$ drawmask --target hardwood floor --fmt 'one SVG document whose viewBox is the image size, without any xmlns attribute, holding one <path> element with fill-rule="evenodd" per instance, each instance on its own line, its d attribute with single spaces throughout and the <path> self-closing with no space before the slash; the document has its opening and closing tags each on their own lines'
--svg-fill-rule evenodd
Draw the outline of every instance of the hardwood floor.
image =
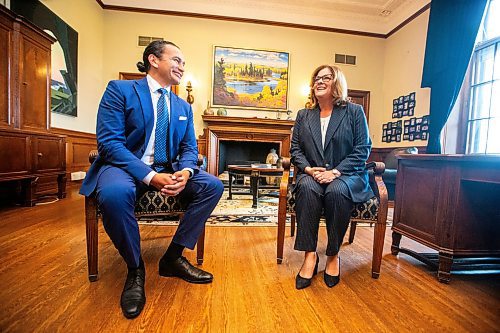
<svg viewBox="0 0 500 333">
<path fill-rule="evenodd" d="M 344 244 L 341 250 L 341 283 L 332 289 L 326 287 L 322 279 L 325 257 L 321 254 L 320 271 L 309 288 L 299 291 L 294 289 L 294 278 L 301 265 L 301 254 L 293 251 L 293 240 L 287 232 L 283 265 L 276 265 L 276 227 L 207 227 L 204 269 L 214 273 L 215 279 L 211 285 L 191 285 L 179 279 L 158 277 L 157 264 L 173 234 L 174 227 L 141 226 L 142 249 L 147 271 L 146 283 L 147 303 L 143 313 L 136 320 L 127 320 L 121 314 L 119 299 L 127 269 L 100 225 L 99 256 L 100 280 L 90 284 L 87 277 L 83 200 L 74 187 L 68 187 L 68 198 L 55 203 L 28 208 L 1 208 L 0 216 L 0 332 L 54 332 L 124 332 L 133 331 L 184 332 L 435 332 L 500 332 L 500 280 L 498 276 L 453 276 L 450 285 L 438 283 L 434 272 L 405 254 L 395 257 L 390 254 L 390 229 L 387 233 L 380 279 L 372 280 L 370 272 L 373 228 L 359 227 L 353 245 Z M 320 233 L 319 254 L 324 253 L 326 245 L 324 228 Z M 187 250 L 187 257 L 194 263 L 196 252 Z M 403 238 L 403 246 L 418 248 L 415 244 Z"/>
</svg>

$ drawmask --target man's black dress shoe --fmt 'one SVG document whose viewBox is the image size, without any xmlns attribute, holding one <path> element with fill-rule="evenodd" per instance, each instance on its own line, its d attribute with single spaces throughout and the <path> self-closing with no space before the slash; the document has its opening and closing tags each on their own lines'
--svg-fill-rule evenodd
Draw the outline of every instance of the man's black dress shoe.
<svg viewBox="0 0 500 333">
<path fill-rule="evenodd" d="M 339 275 L 335 276 L 327 274 L 325 268 L 324 276 L 324 280 L 326 285 L 330 288 L 334 287 L 336 285 L 340 282 L 340 256 L 338 260 L 339 264 Z"/>
<path fill-rule="evenodd" d="M 167 261 L 162 258 L 159 263 L 159 272 L 160 276 L 169 277 L 177 277 L 181 278 L 187 282 L 200 284 L 212 282 L 213 276 L 211 273 L 204 271 L 192 265 L 185 257 L 182 256 L 177 259 L 173 261 Z"/>
<path fill-rule="evenodd" d="M 144 307 L 146 299 L 145 294 L 144 286 L 145 282 L 145 268 L 138 268 L 136 269 L 129 270 L 121 297 L 121 302 L 120 302 L 123 313 L 126 318 L 131 319 L 136 317 L 140 314 Z"/>
<path fill-rule="evenodd" d="M 312 281 L 312 278 L 317 274 L 319 261 L 319 257 L 317 253 L 316 254 L 317 259 L 316 262 L 315 267 L 313 272 L 313 276 L 310 278 L 305 278 L 300 276 L 300 270 L 296 277 L 296 289 L 303 289 L 310 286 Z"/>
</svg>

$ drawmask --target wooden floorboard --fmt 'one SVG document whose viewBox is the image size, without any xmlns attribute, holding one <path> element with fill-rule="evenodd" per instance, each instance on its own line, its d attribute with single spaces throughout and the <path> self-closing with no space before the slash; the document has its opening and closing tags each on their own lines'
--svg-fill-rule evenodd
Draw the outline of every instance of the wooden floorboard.
<svg viewBox="0 0 500 333">
<path fill-rule="evenodd" d="M 325 259 L 324 254 L 326 246 L 324 229 L 320 230 L 320 272 L 308 289 L 297 291 L 294 287 L 294 277 L 300 267 L 302 255 L 293 250 L 293 240 L 286 231 L 284 264 L 276 265 L 276 227 L 207 227 L 204 268 L 215 275 L 214 283 L 207 285 L 192 285 L 178 279 L 158 277 L 157 268 L 158 261 L 172 238 L 175 227 L 141 226 L 142 250 L 147 272 L 146 281 L 147 304 L 141 316 L 134 320 L 127 320 L 121 314 L 119 299 L 127 269 L 100 225 L 99 240 L 99 256 L 100 280 L 90 284 L 87 277 L 83 198 L 77 194 L 75 187 L 70 187 L 67 198 L 54 203 L 32 207 L 0 208 L 0 332 L 123 332 L 136 331 L 159 332 L 500 332 L 500 280 L 498 276 L 478 275 L 453 275 L 450 285 L 438 283 L 435 272 L 403 253 L 396 257 L 390 254 L 390 229 L 387 233 L 380 278 L 376 280 L 370 277 L 373 228 L 358 227 L 354 244 L 343 244 L 341 251 L 341 284 L 329 290 L 322 281 Z M 403 238 L 402 244 L 415 250 L 423 247 Z M 187 258 L 195 262 L 195 251 L 186 251 Z"/>
</svg>

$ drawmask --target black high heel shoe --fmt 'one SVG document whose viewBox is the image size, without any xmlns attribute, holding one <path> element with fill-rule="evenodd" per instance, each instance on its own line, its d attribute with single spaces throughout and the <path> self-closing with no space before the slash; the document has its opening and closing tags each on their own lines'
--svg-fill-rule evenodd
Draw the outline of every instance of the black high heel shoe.
<svg viewBox="0 0 500 333">
<path fill-rule="evenodd" d="M 310 278 L 304 278 L 300 276 L 300 270 L 296 277 L 296 289 L 303 289 L 311 285 L 312 279 L 317 273 L 318 269 L 319 261 L 319 257 L 317 253 L 316 254 L 316 258 L 317 258 L 315 266 L 313 273 L 313 276 Z"/>
<path fill-rule="evenodd" d="M 340 282 L 340 257 L 338 257 L 339 270 L 339 274 L 336 276 L 330 275 L 326 273 L 326 269 L 325 268 L 324 275 L 324 280 L 326 285 L 330 288 L 334 287 L 336 285 Z"/>
</svg>

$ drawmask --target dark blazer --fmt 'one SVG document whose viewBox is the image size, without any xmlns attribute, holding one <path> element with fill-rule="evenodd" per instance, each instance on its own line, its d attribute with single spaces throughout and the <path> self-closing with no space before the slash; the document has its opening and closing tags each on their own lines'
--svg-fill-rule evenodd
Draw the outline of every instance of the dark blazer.
<svg viewBox="0 0 500 333">
<path fill-rule="evenodd" d="M 368 133 L 367 121 L 362 106 L 348 102 L 346 106 L 335 106 L 328 126 L 325 141 L 325 148 L 322 147 L 320 113 L 319 107 L 312 109 L 303 109 L 298 112 L 293 131 L 290 153 L 292 162 L 297 169 L 297 182 L 306 175 L 304 171 L 305 167 L 324 167 L 329 170 L 336 169 L 341 173 L 340 179 L 345 182 L 349 189 L 352 202 L 364 202 L 374 196 L 368 181 L 368 176 L 365 165 L 371 149 L 371 140 Z"/>
<path fill-rule="evenodd" d="M 147 80 L 145 78 L 138 80 L 120 80 L 110 81 L 100 103 L 97 116 L 97 128 L 96 133 L 99 155 L 88 171 L 80 190 L 81 194 L 89 196 L 95 189 L 99 174 L 110 165 L 122 168 L 140 182 L 152 171 L 151 167 L 145 164 L 141 159 L 151 136 L 154 122 L 154 114 L 151 96 Z M 197 157 L 198 153 L 193 121 L 193 113 L 190 105 L 173 93 L 170 93 L 170 129 L 169 133 L 170 151 L 170 158 L 174 171 L 190 168 L 197 172 Z"/>
</svg>

